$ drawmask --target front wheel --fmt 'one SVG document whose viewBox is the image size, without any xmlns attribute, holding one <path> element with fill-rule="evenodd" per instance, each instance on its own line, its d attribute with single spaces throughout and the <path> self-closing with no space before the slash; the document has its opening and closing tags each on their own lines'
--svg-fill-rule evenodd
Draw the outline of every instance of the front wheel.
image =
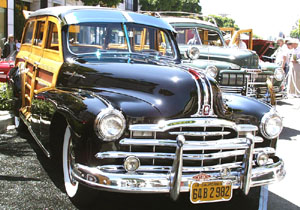
<svg viewBox="0 0 300 210">
<path fill-rule="evenodd" d="M 75 161 L 75 157 L 73 151 L 73 147 L 72 143 L 71 132 L 69 126 L 67 126 L 65 131 L 64 138 L 62 155 L 63 161 L 63 168 L 64 182 L 65 188 L 67 195 L 71 198 L 75 197 L 75 196 L 78 191 L 78 182 L 76 181 L 72 178 L 72 174 L 73 166 Z"/>
<path fill-rule="evenodd" d="M 67 125 L 65 130 L 62 151 L 62 163 L 64 184 L 65 190 L 67 194 L 73 203 L 80 205 L 84 205 L 84 206 L 92 204 L 95 200 L 96 192 L 92 189 L 86 187 L 82 185 L 77 181 L 76 181 L 72 175 L 72 172 L 74 168 L 75 162 L 75 154 L 72 140 L 72 136 L 70 127 Z"/>
</svg>

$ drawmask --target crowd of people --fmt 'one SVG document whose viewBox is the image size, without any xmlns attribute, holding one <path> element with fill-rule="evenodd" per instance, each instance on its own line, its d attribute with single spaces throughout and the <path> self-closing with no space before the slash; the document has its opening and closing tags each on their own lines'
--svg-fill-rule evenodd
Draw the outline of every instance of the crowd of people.
<svg viewBox="0 0 300 210">
<path fill-rule="evenodd" d="M 297 39 L 289 39 L 285 40 L 281 37 L 277 39 L 277 43 L 278 47 L 274 54 L 272 55 L 275 59 L 275 62 L 283 68 L 286 74 L 286 88 L 288 96 L 289 97 L 300 97 L 300 47 L 299 40 Z"/>
<path fill-rule="evenodd" d="M 5 42 L 3 44 L 3 48 L 0 48 L 0 57 L 2 58 L 6 58 L 12 53 L 16 51 L 19 51 L 20 47 L 20 44 L 18 39 L 14 39 L 14 37 L 11 33 L 8 37 L 7 41 L 3 40 L 1 41 Z"/>
</svg>

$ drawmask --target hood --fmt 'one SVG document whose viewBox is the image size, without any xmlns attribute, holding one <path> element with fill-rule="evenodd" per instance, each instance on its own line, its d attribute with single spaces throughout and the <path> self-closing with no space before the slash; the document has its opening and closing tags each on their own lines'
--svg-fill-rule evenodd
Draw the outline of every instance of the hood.
<svg viewBox="0 0 300 210">
<path fill-rule="evenodd" d="M 156 109 L 159 116 L 166 118 L 189 116 L 197 112 L 198 104 L 198 94 L 196 82 L 192 75 L 187 71 L 174 67 L 132 62 L 128 63 L 90 63 L 82 64 L 80 63 L 66 64 L 62 67 L 57 84 L 58 87 L 67 87 L 74 88 L 89 89 L 105 98 L 112 103 L 113 106 L 133 115 L 135 111 L 131 109 L 137 109 L 136 112 L 144 110 L 141 108 L 145 103 Z"/>
<path fill-rule="evenodd" d="M 224 61 L 226 62 L 233 63 L 240 66 L 240 67 L 249 68 L 259 68 L 258 61 L 259 63 L 259 59 L 256 53 L 253 51 L 234 48 L 222 47 L 214 46 L 194 45 L 199 48 L 200 54 L 200 58 L 198 59 L 211 60 Z M 179 45 L 180 50 L 182 55 L 190 46 L 191 45 L 189 45 Z"/>
</svg>

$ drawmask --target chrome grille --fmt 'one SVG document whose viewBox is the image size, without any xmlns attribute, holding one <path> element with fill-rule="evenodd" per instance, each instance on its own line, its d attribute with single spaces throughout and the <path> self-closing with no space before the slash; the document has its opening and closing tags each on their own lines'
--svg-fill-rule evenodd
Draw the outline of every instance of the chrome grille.
<svg viewBox="0 0 300 210">
<path fill-rule="evenodd" d="M 242 74 L 228 73 L 223 73 L 222 75 L 221 73 L 220 85 L 229 86 L 243 86 L 245 85 L 247 80 L 246 78 L 246 74 Z"/>
<path fill-rule="evenodd" d="M 167 121 L 162 124 L 147 124 L 131 125 L 129 129 L 131 134 L 129 138 L 121 139 L 119 143 L 121 150 L 117 151 L 100 152 L 95 156 L 100 159 L 124 159 L 129 156 L 135 156 L 140 159 L 141 167 L 137 170 L 140 172 L 163 173 L 168 171 L 172 166 L 173 161 L 176 157 L 175 152 L 177 145 L 176 137 L 183 134 L 185 138 L 185 143 L 183 147 L 183 173 L 190 173 L 202 170 L 216 170 L 221 167 L 228 167 L 232 169 L 237 169 L 241 166 L 244 154 L 249 146 L 244 135 L 250 132 L 253 136 L 257 130 L 257 126 L 247 125 L 237 125 L 232 122 L 216 118 L 196 119 L 192 118 L 190 119 L 184 119 Z M 121 170 L 116 166 L 101 166 L 100 169 Z M 257 143 L 263 140 L 259 137 L 255 137 Z M 134 133 L 145 134 L 148 136 L 143 135 L 139 136 Z"/>
</svg>

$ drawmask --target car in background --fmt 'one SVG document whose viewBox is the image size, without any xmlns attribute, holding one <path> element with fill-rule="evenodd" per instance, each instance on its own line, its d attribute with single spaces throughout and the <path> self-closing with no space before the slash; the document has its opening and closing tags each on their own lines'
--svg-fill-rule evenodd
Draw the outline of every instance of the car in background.
<svg viewBox="0 0 300 210">
<path fill-rule="evenodd" d="M 92 198 L 101 200 L 101 196 L 94 198 L 92 189 L 129 193 L 168 193 L 173 200 L 177 200 L 180 193 L 189 192 L 191 203 L 203 203 L 230 200 L 234 190 L 240 190 L 247 194 L 251 188 L 268 184 L 281 180 L 285 175 L 284 162 L 275 155 L 278 137 L 282 129 L 282 119 L 273 108 L 252 98 L 230 94 L 223 94 L 215 80 L 203 73 L 181 64 L 180 53 L 174 37 L 175 31 L 172 27 L 161 19 L 136 13 L 96 7 L 56 7 L 38 10 L 30 14 L 25 25 L 20 51 L 17 56 L 16 65 L 10 72 L 10 87 L 13 91 L 15 102 L 15 123 L 18 131 L 27 128 L 47 157 L 54 159 L 54 163 L 60 169 L 66 192 L 73 202 L 84 202 Z"/>
<path fill-rule="evenodd" d="M 286 80 L 286 76 L 283 70 L 279 65 L 274 63 L 274 58 L 271 57 L 275 49 L 273 45 L 273 41 L 258 39 L 253 39 L 253 29 L 246 29 L 235 31 L 234 28 L 221 28 L 219 29 L 225 32 L 230 32 L 231 39 L 229 45 L 229 46 L 233 46 L 237 40 L 238 36 L 247 45 L 248 50 L 254 50 L 258 54 L 259 58 L 259 64 L 263 72 L 263 73 L 259 74 L 255 81 L 265 81 L 267 78 L 267 86 L 273 85 L 268 88 L 272 88 L 274 96 L 274 99 L 279 100 L 286 98 L 286 90 L 285 86 Z M 267 88 L 264 83 L 260 87 L 260 92 L 267 93 Z"/>
<path fill-rule="evenodd" d="M 222 32 L 220 30 L 214 21 L 205 21 L 201 15 L 182 12 L 154 12 L 154 14 L 171 24 L 177 32 L 177 41 L 182 56 L 188 57 L 191 61 L 186 60 L 185 65 L 197 68 L 204 69 L 206 73 L 217 80 L 223 92 L 236 93 L 257 98 L 261 98 L 267 101 L 271 101 L 270 96 L 273 90 L 272 84 L 277 84 L 276 80 L 282 81 L 284 77 L 284 72 L 281 68 L 271 69 L 260 66 L 258 55 L 253 51 L 243 49 L 239 49 L 236 47 L 230 48 L 225 44 Z M 274 80 L 270 82 L 266 80 Z"/>
<path fill-rule="evenodd" d="M 0 82 L 7 82 L 9 78 L 8 77 L 8 76 L 10 69 L 14 67 L 15 58 L 17 53 L 17 51 L 15 51 L 11 53 L 7 58 L 1 59 L 0 60 Z"/>
</svg>

